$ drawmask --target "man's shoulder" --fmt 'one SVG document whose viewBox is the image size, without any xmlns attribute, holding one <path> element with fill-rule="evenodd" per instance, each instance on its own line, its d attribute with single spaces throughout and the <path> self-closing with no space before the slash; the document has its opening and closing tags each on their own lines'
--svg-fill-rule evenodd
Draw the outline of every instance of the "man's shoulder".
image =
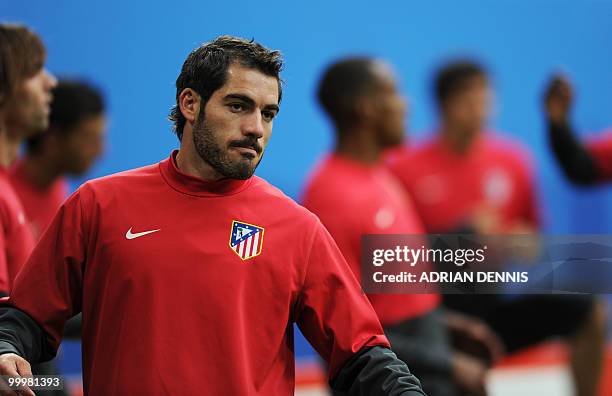
<svg viewBox="0 0 612 396">
<path fill-rule="evenodd" d="M 390 172 L 400 181 L 404 188 L 408 188 L 427 171 L 437 167 L 444 163 L 442 155 L 434 138 L 431 138 L 399 147 L 388 153 L 385 159 L 385 163 Z"/>
<path fill-rule="evenodd" d="M 393 170 L 397 168 L 402 168 L 406 166 L 406 164 L 412 164 L 416 161 L 430 160 L 435 155 L 439 144 L 435 137 L 431 137 L 429 138 L 425 138 L 396 147 L 388 151 L 385 156 L 385 163 Z"/>
<path fill-rule="evenodd" d="M 531 152 L 527 146 L 517 139 L 509 136 L 507 134 L 493 133 L 488 133 L 486 140 L 486 145 L 488 157 L 493 161 L 500 163 L 504 163 L 510 166 L 525 168 L 531 168 L 533 164 L 533 160 Z"/>
<path fill-rule="evenodd" d="M 277 187 L 261 177 L 254 176 L 250 190 L 261 202 L 265 209 L 272 212 L 276 215 L 286 217 L 286 216 L 310 222 L 313 221 L 318 221 L 316 216 L 307 209 L 288 196 Z"/>
<path fill-rule="evenodd" d="M 152 183 L 155 183 L 161 180 L 159 168 L 159 163 L 149 165 L 119 172 L 105 176 L 89 180 L 78 188 L 77 193 L 86 194 L 92 193 L 97 196 L 109 194 L 113 192 L 120 192 L 123 194 L 128 194 Z"/>
<path fill-rule="evenodd" d="M 9 212 L 15 211 L 19 201 L 18 201 L 16 193 L 6 173 L 0 170 L 0 191 L 3 191 L 0 195 L 0 221 L 3 222 L 9 217 Z"/>
<path fill-rule="evenodd" d="M 530 150 L 521 141 L 516 138 L 511 136 L 507 133 L 502 133 L 493 131 L 491 132 L 487 132 L 485 140 L 488 150 L 497 154 L 508 154 L 515 155 L 519 153 L 528 154 Z"/>
<path fill-rule="evenodd" d="M 307 201 L 321 197 L 325 199 L 331 195 L 336 196 L 344 190 L 344 186 L 348 184 L 354 185 L 354 174 L 338 166 L 328 158 L 324 158 L 317 163 L 307 177 L 307 181 L 304 185 L 302 199 Z"/>
<path fill-rule="evenodd" d="M 4 171 L 0 171 L 0 201 L 3 201 L 7 205 L 13 205 L 19 202 L 17 191 L 8 174 Z"/>
<path fill-rule="evenodd" d="M 319 216 L 323 217 L 323 213 L 332 213 L 336 216 L 342 216 L 348 213 L 355 215 L 349 208 L 359 207 L 360 208 L 374 197 L 378 195 L 377 185 L 373 183 L 373 178 L 370 174 L 356 173 L 332 167 L 319 167 L 309 177 L 302 194 L 302 201 L 305 207 L 311 210 Z M 387 171 L 382 167 L 377 171 L 382 172 Z"/>
<path fill-rule="evenodd" d="M 152 177 L 159 177 L 160 174 L 159 169 L 159 164 L 158 163 L 119 172 L 89 180 L 83 185 L 88 185 L 92 187 L 103 187 L 118 184 L 128 184 L 148 179 Z"/>
<path fill-rule="evenodd" d="M 252 193 L 255 193 L 263 200 L 269 201 L 270 205 L 278 205 L 283 208 L 292 211 L 300 212 L 304 210 L 303 207 L 277 187 L 273 185 L 268 181 L 258 176 L 253 176 L 251 188 Z"/>
</svg>

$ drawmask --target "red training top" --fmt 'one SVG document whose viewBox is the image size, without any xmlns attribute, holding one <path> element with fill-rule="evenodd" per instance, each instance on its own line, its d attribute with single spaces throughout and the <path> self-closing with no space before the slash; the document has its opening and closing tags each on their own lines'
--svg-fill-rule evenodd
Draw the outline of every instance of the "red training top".
<svg viewBox="0 0 612 396">
<path fill-rule="evenodd" d="M 10 170 L 10 180 L 23 206 L 26 216 L 35 239 L 38 240 L 53 218 L 57 211 L 68 195 L 68 187 L 65 178 L 60 178 L 53 182 L 48 188 L 42 189 L 37 187 L 29 180 L 25 174 L 22 161 L 18 161 Z"/>
<path fill-rule="evenodd" d="M 364 346 L 389 346 L 376 315 L 335 244 L 317 218 L 261 178 L 209 182 L 181 173 L 175 163 L 176 153 L 160 163 L 87 182 L 66 201 L 40 241 L 17 280 L 8 302 L 27 313 L 45 329 L 53 345 L 58 346 L 65 321 L 77 312 L 83 311 L 84 388 L 87 395 L 291 395 L 294 391 L 293 322 L 297 323 L 304 335 L 329 364 L 330 375 L 334 376 L 347 360 Z"/>
<path fill-rule="evenodd" d="M 11 291 L 11 287 L 16 275 L 22 266 L 26 261 L 34 246 L 34 239 L 28 226 L 25 214 L 22 206 L 10 182 L 8 171 L 4 168 L 0 167 L 0 292 L 7 294 Z"/>
<path fill-rule="evenodd" d="M 524 222 L 534 227 L 539 223 L 532 177 L 531 162 L 526 150 L 515 143 L 483 132 L 465 154 L 454 154 L 440 138 L 435 138 L 415 148 L 406 148 L 393 153 L 389 161 L 390 168 L 410 193 L 414 200 L 415 206 L 427 230 L 431 233 L 441 233 L 450 232 L 464 225 L 475 210 L 484 207 L 495 210 L 501 218 L 502 226 L 510 227 L 517 222 Z"/>
</svg>

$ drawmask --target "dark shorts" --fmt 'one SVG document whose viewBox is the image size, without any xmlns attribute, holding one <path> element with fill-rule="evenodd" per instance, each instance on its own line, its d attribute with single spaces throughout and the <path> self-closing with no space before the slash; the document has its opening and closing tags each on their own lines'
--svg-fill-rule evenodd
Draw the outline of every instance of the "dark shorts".
<svg viewBox="0 0 612 396">
<path fill-rule="evenodd" d="M 498 295 L 444 295 L 444 305 L 451 309 L 480 318 L 490 326 L 500 337 L 505 345 L 507 352 L 513 352 L 539 343 L 552 338 L 565 338 L 573 336 L 583 325 L 594 308 L 596 301 L 596 297 L 589 295 L 526 295 L 520 296 Z"/>
</svg>

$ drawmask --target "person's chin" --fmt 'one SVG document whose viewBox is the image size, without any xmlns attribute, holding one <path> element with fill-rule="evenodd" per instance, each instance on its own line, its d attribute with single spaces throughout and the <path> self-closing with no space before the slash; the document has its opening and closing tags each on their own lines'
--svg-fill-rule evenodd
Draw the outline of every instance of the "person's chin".
<svg viewBox="0 0 612 396">
<path fill-rule="evenodd" d="M 252 174 L 255 170 L 258 164 L 258 163 L 255 159 L 251 159 L 245 158 L 240 161 L 240 168 L 245 170 L 246 173 L 247 171 L 247 170 Z"/>
<path fill-rule="evenodd" d="M 244 166 L 238 166 L 236 170 L 235 168 L 234 170 L 232 178 L 238 179 L 241 180 L 246 180 L 250 178 L 254 173 L 255 171 L 255 167 L 253 167 L 249 164 L 240 164 Z"/>
<path fill-rule="evenodd" d="M 26 139 L 39 135 L 45 132 L 45 131 L 48 127 L 48 122 L 42 122 L 44 123 L 39 123 L 31 126 L 25 130 L 24 131 L 23 138 Z"/>
</svg>

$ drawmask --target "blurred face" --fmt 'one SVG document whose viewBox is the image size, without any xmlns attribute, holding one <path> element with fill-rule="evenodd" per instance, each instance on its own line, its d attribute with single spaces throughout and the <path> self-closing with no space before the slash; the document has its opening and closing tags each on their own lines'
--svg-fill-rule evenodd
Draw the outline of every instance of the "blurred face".
<svg viewBox="0 0 612 396">
<path fill-rule="evenodd" d="M 453 134 L 454 140 L 468 144 L 485 128 L 490 113 L 492 92 L 485 78 L 481 77 L 474 77 L 470 83 L 468 83 L 464 89 L 451 95 L 442 106 L 442 114 L 444 123 L 448 128 L 448 132 Z"/>
<path fill-rule="evenodd" d="M 65 171 L 73 175 L 78 176 L 82 175 L 88 171 L 103 152 L 107 121 L 105 115 L 93 115 L 85 118 L 78 123 L 71 132 L 64 137 L 59 138 L 60 155 L 64 163 L 64 167 Z"/>
<path fill-rule="evenodd" d="M 46 130 L 48 126 L 51 100 L 52 100 L 52 89 L 56 86 L 57 82 L 54 76 L 49 73 L 46 69 L 41 69 L 38 73 L 22 82 L 22 83 L 7 102 L 5 109 L 7 127 L 12 131 L 19 134 L 21 138 L 26 138 Z"/>
<path fill-rule="evenodd" d="M 380 62 L 375 65 L 375 73 L 378 79 L 377 86 L 370 96 L 372 105 L 374 108 L 374 129 L 378 134 L 379 142 L 382 147 L 388 147 L 400 144 L 403 140 L 405 130 L 406 102 L 398 90 L 395 76 L 391 68 L 385 64 Z"/>
<path fill-rule="evenodd" d="M 220 174 L 227 178 L 244 180 L 252 176 L 261 159 L 272 132 L 273 121 L 278 112 L 278 80 L 274 77 L 268 76 L 256 70 L 233 64 L 228 71 L 228 78 L 226 84 L 218 90 L 214 92 L 194 124 L 193 133 L 193 140 L 199 156 Z"/>
</svg>

